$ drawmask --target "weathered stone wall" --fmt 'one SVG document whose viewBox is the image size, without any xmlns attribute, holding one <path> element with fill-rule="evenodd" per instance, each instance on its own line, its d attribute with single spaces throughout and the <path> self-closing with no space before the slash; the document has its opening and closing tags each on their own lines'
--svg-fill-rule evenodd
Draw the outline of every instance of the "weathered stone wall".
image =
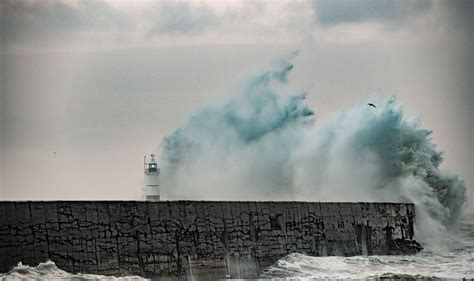
<svg viewBox="0 0 474 281">
<path fill-rule="evenodd" d="M 414 205 L 389 203 L 326 203 L 304 202 L 253 202 L 179 201 L 148 202 L 138 201 L 52 201 L 48 202 L 0 202 L 0 272 L 6 272 L 19 262 L 35 265 L 50 259 L 60 268 L 70 272 L 94 273 L 120 275 L 137 274 L 144 276 L 163 276 L 206 273 L 215 272 L 216 276 L 225 277 L 225 275 L 250 277 L 256 275 L 262 269 L 289 253 L 297 252 L 318 256 L 334 255 L 389 254 L 409 253 L 415 251 L 410 241 L 413 237 Z"/>
</svg>

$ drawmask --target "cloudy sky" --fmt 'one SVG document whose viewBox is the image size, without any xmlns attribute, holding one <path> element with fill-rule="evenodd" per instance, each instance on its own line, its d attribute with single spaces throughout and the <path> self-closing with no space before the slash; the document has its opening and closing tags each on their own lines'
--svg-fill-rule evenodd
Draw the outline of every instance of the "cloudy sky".
<svg viewBox="0 0 474 281">
<path fill-rule="evenodd" d="M 144 154 L 158 151 L 161 140 L 186 120 L 190 113 L 206 104 L 225 99 L 248 74 L 280 56 L 295 50 L 301 51 L 294 61 L 295 69 L 289 80 L 291 88 L 305 90 L 309 93 L 307 102 L 320 119 L 336 111 L 347 109 L 376 92 L 385 97 L 396 95 L 409 116 L 418 116 L 424 126 L 433 130 L 433 140 L 445 154 L 444 168 L 460 174 L 466 182 L 470 195 L 470 202 L 474 202 L 474 145 L 473 27 L 472 18 L 474 1 L 377 0 L 343 1 L 203 1 L 175 2 L 74 0 L 66 1 L 9 0 L 0 2 L 0 199 L 139 199 L 142 194 L 143 175 L 142 164 Z"/>
</svg>

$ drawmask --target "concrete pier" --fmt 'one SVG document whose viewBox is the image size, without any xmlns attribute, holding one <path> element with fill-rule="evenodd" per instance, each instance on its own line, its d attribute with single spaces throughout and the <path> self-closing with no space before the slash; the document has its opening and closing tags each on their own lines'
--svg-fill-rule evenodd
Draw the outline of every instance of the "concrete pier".
<svg viewBox="0 0 474 281">
<path fill-rule="evenodd" d="M 140 275 L 145 277 L 168 276 L 212 276 L 216 278 L 255 278 L 263 269 L 289 253 L 297 252 L 315 256 L 340 255 L 344 256 L 363 255 L 412 254 L 420 250 L 419 246 L 413 239 L 413 226 L 415 218 L 415 206 L 408 203 L 339 203 L 293 202 L 187 201 L 166 201 L 156 202 L 134 201 L 30 201 L 24 202 L 0 202 L 0 272 L 7 272 L 20 261 L 24 264 L 36 265 L 49 259 L 55 262 L 58 267 L 72 273 L 91 273 L 111 275 Z"/>
</svg>

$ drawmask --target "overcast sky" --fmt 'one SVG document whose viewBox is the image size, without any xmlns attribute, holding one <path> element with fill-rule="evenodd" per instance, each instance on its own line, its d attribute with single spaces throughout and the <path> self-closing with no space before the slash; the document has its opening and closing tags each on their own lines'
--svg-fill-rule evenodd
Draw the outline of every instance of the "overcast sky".
<svg viewBox="0 0 474 281">
<path fill-rule="evenodd" d="M 204 105 L 225 99 L 248 74 L 280 56 L 295 50 L 301 51 L 294 61 L 295 70 L 289 78 L 291 88 L 308 90 L 308 104 L 320 119 L 336 111 L 347 109 L 376 92 L 385 97 L 396 95 L 410 116 L 418 116 L 424 126 L 433 130 L 433 140 L 445 154 L 444 168 L 461 175 L 466 182 L 473 206 L 474 162 L 473 1 L 376 0 L 346 1 L 195 1 L 189 2 L 85 1 L 17 1 L 0 1 L 0 173 L 0 199 L 16 200 L 57 199 L 139 199 L 142 194 L 143 176 L 142 163 L 144 154 L 158 152 L 161 139 L 182 124 L 191 113 Z"/>
</svg>

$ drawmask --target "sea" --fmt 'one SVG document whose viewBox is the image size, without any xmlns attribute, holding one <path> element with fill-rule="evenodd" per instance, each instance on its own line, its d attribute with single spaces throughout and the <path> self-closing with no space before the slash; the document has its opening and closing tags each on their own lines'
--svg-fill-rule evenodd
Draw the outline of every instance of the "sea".
<svg viewBox="0 0 474 281">
<path fill-rule="evenodd" d="M 415 279 L 438 280 L 474 279 L 474 213 L 465 213 L 456 228 L 454 234 L 460 242 L 449 252 L 439 253 L 428 250 L 423 250 L 416 255 L 398 256 L 391 256 L 317 257 L 308 256 L 297 253 L 290 254 L 276 262 L 261 273 L 260 279 L 283 280 L 321 280 L 336 279 L 340 280 L 353 279 L 388 280 L 411 280 Z M 148 280 L 139 276 L 125 276 L 119 277 L 89 274 L 72 274 L 58 268 L 53 261 L 47 261 L 35 267 L 24 265 L 20 263 L 9 272 L 0 274 L 0 280 L 17 280 L 21 279 L 36 280 Z"/>
</svg>

